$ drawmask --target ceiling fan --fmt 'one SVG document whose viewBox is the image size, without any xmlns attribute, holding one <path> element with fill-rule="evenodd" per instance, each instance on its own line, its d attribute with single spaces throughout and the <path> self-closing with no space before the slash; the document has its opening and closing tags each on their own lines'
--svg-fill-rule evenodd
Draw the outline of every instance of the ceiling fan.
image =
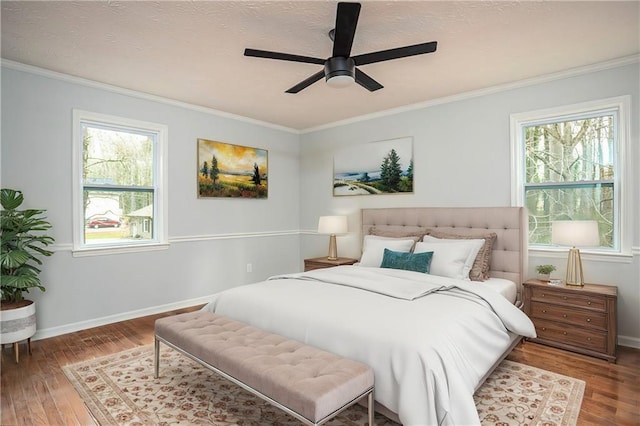
<svg viewBox="0 0 640 426">
<path fill-rule="evenodd" d="M 246 56 L 323 65 L 324 69 L 316 73 L 287 90 L 286 93 L 297 93 L 324 77 L 329 85 L 335 87 L 346 87 L 354 81 L 371 92 L 384 88 L 381 84 L 356 67 L 363 65 L 434 52 L 437 47 L 437 42 L 435 41 L 358 55 L 350 56 L 358 19 L 361 7 L 361 3 L 353 3 L 339 2 L 337 8 L 335 27 L 329 32 L 329 36 L 333 41 L 333 55 L 327 59 L 323 59 L 284 53 L 246 48 L 244 52 Z"/>
</svg>

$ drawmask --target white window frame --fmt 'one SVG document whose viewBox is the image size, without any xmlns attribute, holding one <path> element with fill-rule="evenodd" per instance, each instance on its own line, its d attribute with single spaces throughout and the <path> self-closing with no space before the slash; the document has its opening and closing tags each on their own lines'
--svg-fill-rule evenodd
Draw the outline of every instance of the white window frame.
<svg viewBox="0 0 640 426">
<path fill-rule="evenodd" d="M 168 129 L 166 125 L 110 115 L 74 109 L 73 114 L 73 215 L 73 257 L 100 255 L 165 249 L 168 248 L 168 200 L 167 195 L 168 181 L 167 177 L 168 163 L 167 151 L 168 147 Z M 100 245 L 94 244 L 88 245 L 84 243 L 85 220 L 83 205 L 83 135 L 82 122 L 94 122 L 100 125 L 123 127 L 155 134 L 156 138 L 154 153 L 154 204 L 153 239 L 121 243 Z"/>
<path fill-rule="evenodd" d="M 632 181 L 629 155 L 630 151 L 630 123 L 631 98 L 629 95 L 521 113 L 510 114 L 511 164 L 511 206 L 525 206 L 525 169 L 524 165 L 525 151 L 524 128 L 552 120 L 562 121 L 576 119 L 587 114 L 606 110 L 617 112 L 617 127 L 614 131 L 617 135 L 616 151 L 614 157 L 614 196 L 617 201 L 614 207 L 614 213 L 616 225 L 615 234 L 617 241 L 617 247 L 611 248 L 584 248 L 581 252 L 609 255 L 631 256 L 631 217 L 630 210 L 632 193 L 626 188 Z M 566 252 L 565 248 L 552 247 L 537 245 L 530 245 L 529 250 L 544 252 Z"/>
</svg>

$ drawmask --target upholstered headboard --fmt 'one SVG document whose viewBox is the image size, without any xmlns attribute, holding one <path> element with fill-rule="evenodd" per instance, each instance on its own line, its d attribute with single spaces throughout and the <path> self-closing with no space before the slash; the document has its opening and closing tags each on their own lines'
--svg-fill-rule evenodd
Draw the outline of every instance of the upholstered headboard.
<svg viewBox="0 0 640 426">
<path fill-rule="evenodd" d="M 362 210 L 362 230 L 363 236 L 369 234 L 372 227 L 390 231 L 404 231 L 411 232 L 431 229 L 443 232 L 463 234 L 478 231 L 494 232 L 498 235 L 493 246 L 490 267 L 490 276 L 508 279 L 515 282 L 518 287 L 518 300 L 521 300 L 521 289 L 523 280 L 527 272 L 528 222 L 526 209 L 522 207 L 420 207 L 416 208 L 379 208 Z"/>
</svg>

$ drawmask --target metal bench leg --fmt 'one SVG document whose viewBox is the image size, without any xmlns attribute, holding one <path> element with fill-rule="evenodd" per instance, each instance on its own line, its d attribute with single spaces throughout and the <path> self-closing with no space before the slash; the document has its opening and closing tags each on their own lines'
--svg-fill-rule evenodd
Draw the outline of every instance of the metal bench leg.
<svg viewBox="0 0 640 426">
<path fill-rule="evenodd" d="M 159 375 L 159 349 L 160 341 L 156 338 L 155 337 L 154 344 L 154 378 L 158 379 Z"/>
<path fill-rule="evenodd" d="M 368 418 L 369 426 L 373 426 L 375 425 L 374 420 L 374 399 L 373 390 L 369 393 L 368 398 Z"/>
</svg>

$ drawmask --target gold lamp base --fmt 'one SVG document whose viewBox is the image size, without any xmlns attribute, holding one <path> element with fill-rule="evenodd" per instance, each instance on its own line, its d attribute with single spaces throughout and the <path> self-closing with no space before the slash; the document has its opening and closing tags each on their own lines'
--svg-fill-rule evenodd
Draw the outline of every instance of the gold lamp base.
<svg viewBox="0 0 640 426">
<path fill-rule="evenodd" d="M 580 251 L 576 247 L 572 247 L 569 251 L 567 266 L 566 279 L 565 281 L 566 285 L 575 286 L 584 286 L 583 269 L 581 260 Z"/>
<path fill-rule="evenodd" d="M 336 260 L 338 259 L 337 254 L 337 248 L 336 235 L 331 233 L 330 238 L 329 251 L 327 259 L 330 260 Z"/>
</svg>

